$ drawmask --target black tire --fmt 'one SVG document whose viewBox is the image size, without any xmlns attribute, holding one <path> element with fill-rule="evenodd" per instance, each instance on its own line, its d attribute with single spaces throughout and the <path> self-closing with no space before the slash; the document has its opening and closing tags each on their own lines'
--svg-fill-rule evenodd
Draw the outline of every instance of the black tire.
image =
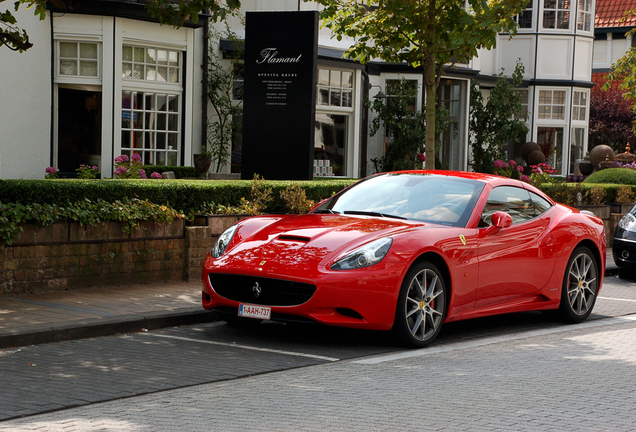
<svg viewBox="0 0 636 432">
<path fill-rule="evenodd" d="M 567 265 L 562 288 L 561 300 L 559 310 L 559 318 L 564 321 L 570 323 L 579 323 L 585 320 L 590 314 L 594 306 L 598 291 L 599 285 L 599 270 L 597 261 L 593 253 L 586 247 L 578 247 L 573 252 Z"/>
<path fill-rule="evenodd" d="M 407 274 L 402 284 L 398 300 L 393 328 L 393 332 L 402 344 L 410 347 L 421 348 L 431 343 L 439 333 L 446 316 L 446 308 L 448 300 L 447 290 L 441 273 L 436 266 L 428 262 L 421 262 L 414 265 Z"/>
</svg>

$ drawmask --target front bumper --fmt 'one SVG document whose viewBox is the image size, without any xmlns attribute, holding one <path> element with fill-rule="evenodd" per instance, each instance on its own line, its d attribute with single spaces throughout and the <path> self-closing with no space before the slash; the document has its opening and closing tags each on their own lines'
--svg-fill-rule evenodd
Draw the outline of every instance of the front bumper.
<svg viewBox="0 0 636 432">
<path fill-rule="evenodd" d="M 262 305 L 271 307 L 273 320 L 288 321 L 311 321 L 327 325 L 378 330 L 389 330 L 393 324 L 400 284 L 400 271 L 384 267 L 383 269 L 333 272 L 306 280 L 299 280 L 277 275 L 243 275 L 211 272 L 204 272 L 203 279 L 202 305 L 206 309 L 222 313 L 238 314 L 239 303 Z M 216 290 L 213 286 L 223 280 L 235 285 L 236 289 L 230 293 L 228 285 Z M 277 294 L 267 291 L 282 288 Z M 261 290 L 256 297 L 256 283 Z"/>
<path fill-rule="evenodd" d="M 613 257 L 614 261 L 618 267 L 626 269 L 632 269 L 636 270 L 636 235 L 634 239 L 614 238 L 612 249 Z"/>
</svg>

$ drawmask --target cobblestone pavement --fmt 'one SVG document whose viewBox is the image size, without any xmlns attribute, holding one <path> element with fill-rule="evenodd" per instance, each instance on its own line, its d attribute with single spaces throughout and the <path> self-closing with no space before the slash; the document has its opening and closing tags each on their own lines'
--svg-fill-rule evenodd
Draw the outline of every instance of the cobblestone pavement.
<svg viewBox="0 0 636 432">
<path fill-rule="evenodd" d="M 219 322 L 147 332 L 0 350 L 0 420 L 25 415 L 30 417 L 0 422 L 0 431 L 43 430 L 273 430 L 395 430 L 630 430 L 636 418 L 630 411 L 635 391 L 636 326 L 632 320 L 610 318 L 636 314 L 636 283 L 608 278 L 589 322 L 575 326 L 565 326 L 543 319 L 539 313 L 515 314 L 447 325 L 434 345 L 424 350 L 405 351 L 393 345 L 384 333 L 353 331 L 320 327 L 262 325 L 248 333 L 236 331 Z M 80 406 L 74 409 L 39 415 L 32 414 Z M 372 360 L 389 355 L 399 356 L 391 361 Z"/>
<path fill-rule="evenodd" d="M 475 346 L 469 341 L 458 342 L 441 349 L 420 350 L 411 357 L 394 359 L 384 356 L 337 362 L 191 387 L 94 405 L 0 423 L 0 431 L 193 431 L 197 430 L 230 431 L 304 430 L 309 431 L 388 431 L 396 430 L 461 431 L 636 431 L 636 412 L 632 409 L 636 393 L 636 315 L 623 318 L 592 321 L 594 325 L 568 326 L 560 332 L 482 341 L 483 345 Z"/>
</svg>

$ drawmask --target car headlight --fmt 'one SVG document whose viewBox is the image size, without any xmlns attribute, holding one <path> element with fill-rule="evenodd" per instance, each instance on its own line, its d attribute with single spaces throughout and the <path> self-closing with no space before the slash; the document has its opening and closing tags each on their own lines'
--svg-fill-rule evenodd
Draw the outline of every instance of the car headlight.
<svg viewBox="0 0 636 432">
<path fill-rule="evenodd" d="M 332 270 L 342 270 L 357 269 L 371 266 L 380 262 L 387 254 L 391 246 L 392 242 L 392 238 L 384 238 L 372 242 L 361 247 L 350 253 L 335 263 L 331 267 Z"/>
<path fill-rule="evenodd" d="M 626 231 L 635 232 L 636 232 L 636 218 L 633 213 L 628 213 L 623 216 L 619 222 L 619 227 Z"/>
<path fill-rule="evenodd" d="M 218 258 L 225 252 L 233 237 L 237 229 L 237 225 L 234 225 L 229 228 L 223 232 L 211 250 L 211 254 L 214 258 Z"/>
</svg>

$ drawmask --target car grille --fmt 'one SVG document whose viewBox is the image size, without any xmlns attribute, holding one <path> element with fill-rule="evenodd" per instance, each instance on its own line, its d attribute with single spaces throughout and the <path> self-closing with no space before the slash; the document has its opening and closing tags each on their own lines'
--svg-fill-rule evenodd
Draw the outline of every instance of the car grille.
<svg viewBox="0 0 636 432">
<path fill-rule="evenodd" d="M 283 280 L 258 277 L 222 274 L 209 274 L 209 279 L 212 289 L 219 295 L 230 300 L 260 305 L 271 306 L 292 306 L 302 304 L 306 302 L 312 297 L 316 290 L 315 285 Z"/>
</svg>

